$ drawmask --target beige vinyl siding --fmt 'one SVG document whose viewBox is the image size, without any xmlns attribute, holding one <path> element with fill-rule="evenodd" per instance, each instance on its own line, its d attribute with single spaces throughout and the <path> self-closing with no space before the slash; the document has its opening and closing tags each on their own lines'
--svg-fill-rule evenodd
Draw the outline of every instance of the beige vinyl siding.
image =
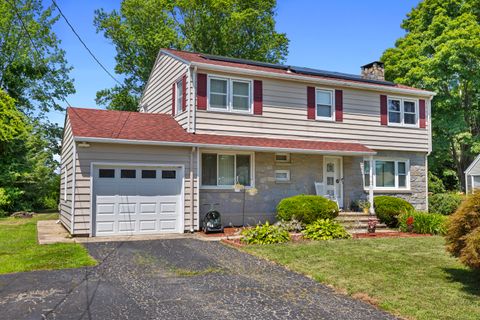
<svg viewBox="0 0 480 320">
<path fill-rule="evenodd" d="M 429 129 L 386 126 L 380 124 L 380 92 L 369 91 L 337 87 L 330 87 L 330 89 L 343 89 L 343 122 L 316 121 L 307 119 L 307 86 L 312 84 L 281 80 L 261 79 L 263 83 L 263 116 L 196 110 L 196 133 L 215 133 L 219 134 L 259 136 L 275 138 L 310 139 L 318 139 L 330 141 L 357 142 L 364 144 L 374 149 L 417 151 L 429 151 Z M 429 103 L 427 99 L 427 111 Z"/>
<path fill-rule="evenodd" d="M 144 111 L 148 113 L 164 113 L 171 114 L 172 110 L 172 85 L 176 82 L 181 79 L 183 75 L 187 76 L 187 83 L 185 91 L 187 102 L 187 110 L 179 114 L 175 117 L 186 130 L 188 126 L 188 106 L 190 106 L 193 99 L 193 87 L 191 79 L 191 74 L 186 64 L 167 55 L 161 53 L 158 58 L 148 81 L 143 95 L 139 105 L 145 109 Z M 176 106 L 176 108 L 181 108 L 181 106 Z"/>
<path fill-rule="evenodd" d="M 159 164 L 176 164 L 185 166 L 184 202 L 185 212 L 185 230 L 190 230 L 190 160 L 191 148 L 147 146 L 111 144 L 91 143 L 89 148 L 77 148 L 76 175 L 76 189 L 74 234 L 90 234 L 91 192 L 91 175 L 90 171 L 92 162 Z M 195 186 L 194 193 L 195 229 L 198 229 L 198 202 L 197 189 Z M 194 183 L 196 186 L 196 157 L 194 154 Z"/>
<path fill-rule="evenodd" d="M 61 222 L 67 230 L 71 231 L 72 207 L 72 197 L 73 175 L 73 161 L 74 143 L 69 119 L 67 117 L 65 122 L 64 135 L 62 140 L 61 157 L 61 167 L 60 165 L 61 175 L 60 191 L 59 216 Z M 65 196 L 65 183 L 67 186 L 66 199 Z"/>
</svg>

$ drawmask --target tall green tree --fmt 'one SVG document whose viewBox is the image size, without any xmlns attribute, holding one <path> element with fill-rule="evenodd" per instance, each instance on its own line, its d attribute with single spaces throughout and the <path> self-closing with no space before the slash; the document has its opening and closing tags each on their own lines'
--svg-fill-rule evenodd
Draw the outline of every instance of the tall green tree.
<svg viewBox="0 0 480 320">
<path fill-rule="evenodd" d="M 288 39 L 284 33 L 278 33 L 275 29 L 275 16 L 276 0 L 123 0 L 119 11 L 106 12 L 101 9 L 96 11 L 95 23 L 98 32 L 103 32 L 105 36 L 113 42 L 117 51 L 115 72 L 124 76 L 124 84 L 97 92 L 97 102 L 112 109 L 137 110 L 138 101 L 160 48 L 169 48 L 272 62 L 278 62 L 284 60 L 288 52 Z"/>
<path fill-rule="evenodd" d="M 62 111 L 65 97 L 74 92 L 73 82 L 69 75 L 70 69 L 65 58 L 65 52 L 59 48 L 60 42 L 51 28 L 58 19 L 53 10 L 53 6 L 44 8 L 41 0 L 2 0 L 0 4 L 0 178 L 0 211 L 10 211 L 24 209 L 38 209 L 55 206 L 59 190 L 58 175 L 55 171 L 59 164 L 54 159 L 54 154 L 58 153 L 60 136 L 62 131 L 57 125 L 49 122 L 47 116 L 48 111 Z"/>
<path fill-rule="evenodd" d="M 405 36 L 397 40 L 394 48 L 386 49 L 381 60 L 385 62 L 386 79 L 434 91 L 438 94 L 434 99 L 432 112 L 433 146 L 434 151 L 431 157 L 431 170 L 445 178 L 453 169 L 462 186 L 464 186 L 464 171 L 473 159 L 480 151 L 480 0 L 424 0 L 408 14 L 401 26 L 406 32 Z"/>
</svg>

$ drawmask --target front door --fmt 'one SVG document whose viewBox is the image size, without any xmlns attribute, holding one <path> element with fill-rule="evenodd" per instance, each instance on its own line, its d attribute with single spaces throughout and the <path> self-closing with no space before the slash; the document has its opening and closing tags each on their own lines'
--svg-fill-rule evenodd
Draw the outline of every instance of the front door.
<svg viewBox="0 0 480 320">
<path fill-rule="evenodd" d="M 324 157 L 324 184 L 325 196 L 337 202 L 340 208 L 343 208 L 343 170 L 342 157 Z"/>
</svg>

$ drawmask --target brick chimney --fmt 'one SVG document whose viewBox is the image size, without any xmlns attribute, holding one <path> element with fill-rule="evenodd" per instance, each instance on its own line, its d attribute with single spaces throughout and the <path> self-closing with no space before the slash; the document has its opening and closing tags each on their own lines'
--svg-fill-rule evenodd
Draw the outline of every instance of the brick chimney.
<svg viewBox="0 0 480 320">
<path fill-rule="evenodd" d="M 366 79 L 375 80 L 379 80 L 383 81 L 385 80 L 384 75 L 384 63 L 379 61 L 375 61 L 361 67 L 361 74 L 362 78 Z"/>
</svg>

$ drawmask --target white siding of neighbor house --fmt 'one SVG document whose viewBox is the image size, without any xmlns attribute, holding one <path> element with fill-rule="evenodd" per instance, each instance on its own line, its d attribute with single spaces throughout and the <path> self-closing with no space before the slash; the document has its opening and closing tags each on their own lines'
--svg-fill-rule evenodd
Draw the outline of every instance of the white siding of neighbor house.
<svg viewBox="0 0 480 320">
<path fill-rule="evenodd" d="M 307 86 L 313 86 L 312 84 L 264 78 L 258 80 L 263 80 L 263 115 L 240 114 L 197 110 L 195 127 L 197 133 L 205 133 L 258 136 L 275 138 L 314 139 L 347 142 L 358 142 L 374 149 L 416 151 L 429 151 L 429 119 L 427 123 L 427 128 L 421 128 L 382 126 L 380 122 L 380 95 L 385 93 L 379 92 L 337 87 L 324 87 L 331 89 L 343 89 L 343 122 L 316 121 L 307 119 Z M 426 98 L 426 108 L 427 114 L 429 102 Z M 408 98 L 417 98 L 412 96 Z"/>
<path fill-rule="evenodd" d="M 67 118 L 65 124 L 61 150 L 61 164 L 60 168 L 61 172 L 60 195 L 59 212 L 60 212 L 60 220 L 67 230 L 71 231 L 72 211 L 72 197 L 73 175 L 73 163 L 74 143 L 70 123 L 68 117 Z M 67 187 L 66 198 L 65 197 L 65 183 Z"/>
<path fill-rule="evenodd" d="M 172 110 L 172 85 L 182 79 L 183 75 L 187 75 L 187 87 L 185 91 L 187 102 L 187 110 L 180 113 L 175 116 L 175 118 L 186 130 L 188 125 L 188 106 L 192 105 L 191 102 L 193 99 L 193 88 L 191 78 L 191 74 L 186 64 L 175 59 L 167 55 L 161 53 L 158 57 L 147 84 L 140 102 L 141 110 L 148 113 L 164 113 L 171 114 Z M 176 108 L 181 108 L 181 106 L 176 106 Z"/>
<path fill-rule="evenodd" d="M 184 221 L 185 230 L 189 230 L 191 225 L 190 220 L 190 190 L 191 186 L 190 177 L 190 160 L 191 148 L 127 145 L 99 143 L 91 143 L 89 148 L 77 148 L 75 206 L 75 215 L 74 234 L 90 234 L 91 194 L 91 166 L 92 162 L 126 163 L 159 164 L 176 164 L 185 166 L 184 201 L 184 206 L 185 210 Z M 194 225 L 195 229 L 198 229 L 198 207 L 196 162 L 196 155 L 194 155 L 194 210 L 195 214 Z"/>
</svg>

